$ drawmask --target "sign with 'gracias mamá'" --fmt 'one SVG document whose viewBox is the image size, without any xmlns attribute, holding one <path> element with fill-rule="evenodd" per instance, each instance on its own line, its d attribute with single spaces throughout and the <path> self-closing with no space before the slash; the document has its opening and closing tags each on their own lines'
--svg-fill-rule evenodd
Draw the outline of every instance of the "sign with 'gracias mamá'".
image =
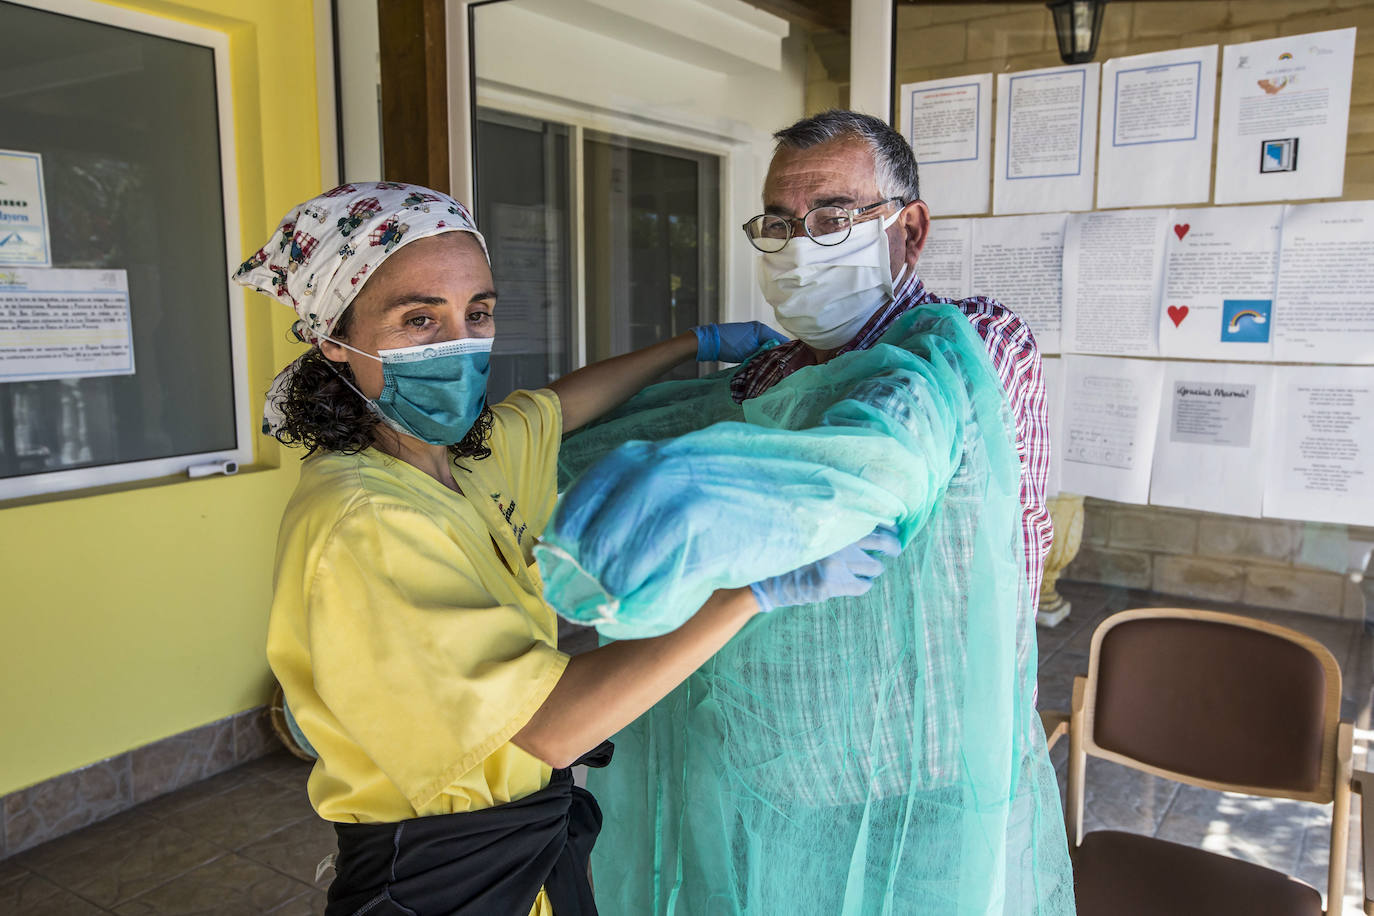
<svg viewBox="0 0 1374 916">
<path fill-rule="evenodd" d="M 0 150 L 0 266 L 51 267 L 52 261 L 46 204 L 43 184 L 41 155 L 29 152 Z"/>
</svg>

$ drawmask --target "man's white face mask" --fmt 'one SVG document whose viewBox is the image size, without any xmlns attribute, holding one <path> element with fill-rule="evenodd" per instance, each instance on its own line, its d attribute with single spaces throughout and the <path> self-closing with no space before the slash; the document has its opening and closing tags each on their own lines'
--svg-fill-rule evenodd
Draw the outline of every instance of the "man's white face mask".
<svg viewBox="0 0 1374 916">
<path fill-rule="evenodd" d="M 886 219 L 874 219 L 855 224 L 848 238 L 834 246 L 820 245 L 805 235 L 791 238 L 781 251 L 762 254 L 759 274 L 760 288 L 784 331 L 818 349 L 833 349 L 852 339 L 880 306 L 894 297 L 895 287 L 907 270 L 905 262 L 895 279 L 891 273 L 887 228 L 900 216 L 901 210 Z"/>
</svg>

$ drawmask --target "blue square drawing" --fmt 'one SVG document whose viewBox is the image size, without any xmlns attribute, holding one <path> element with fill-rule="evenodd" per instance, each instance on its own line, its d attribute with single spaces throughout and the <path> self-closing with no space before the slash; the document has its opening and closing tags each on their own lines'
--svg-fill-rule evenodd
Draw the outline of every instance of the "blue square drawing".
<svg viewBox="0 0 1374 916">
<path fill-rule="evenodd" d="M 1264 140 L 1261 144 L 1261 158 L 1260 169 L 1261 173 L 1285 172 L 1292 172 L 1297 171 L 1297 162 L 1299 138 Z"/>
<path fill-rule="evenodd" d="M 1270 339 L 1270 319 L 1272 308 L 1272 300 L 1229 300 L 1223 300 L 1221 338 L 1222 343 L 1268 343 Z"/>
</svg>

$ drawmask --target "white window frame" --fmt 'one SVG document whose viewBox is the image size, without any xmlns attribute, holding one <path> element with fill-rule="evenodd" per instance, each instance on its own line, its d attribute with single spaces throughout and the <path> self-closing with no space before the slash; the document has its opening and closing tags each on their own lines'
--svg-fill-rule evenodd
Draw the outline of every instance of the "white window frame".
<svg viewBox="0 0 1374 916">
<path fill-rule="evenodd" d="M 586 250 L 585 223 L 584 137 L 588 131 L 619 136 L 715 156 L 720 159 L 719 235 L 721 242 L 718 287 L 718 321 L 743 320 L 753 316 L 740 314 L 730 282 L 739 266 L 733 263 L 733 233 L 740 232 L 732 213 L 736 171 L 748 167 L 749 149 L 745 141 L 639 116 L 632 112 L 610 112 L 567 100 L 551 98 L 505 86 L 487 86 L 478 84 L 475 101 L 480 108 L 568 126 L 572 233 L 569 256 L 572 265 L 573 327 L 573 369 L 587 365 L 587 302 L 584 254 Z"/>
<path fill-rule="evenodd" d="M 0 500 L 46 495 L 84 488 L 134 482 L 186 473 L 191 466 L 232 463 L 237 468 L 252 463 L 256 425 L 253 421 L 249 389 L 243 289 L 229 281 L 229 274 L 240 262 L 241 233 L 229 37 L 226 33 L 150 14 L 119 8 L 94 0 L 6 0 L 19 5 L 208 48 L 213 52 L 223 200 L 225 251 L 223 281 L 228 293 L 234 420 L 236 446 L 231 449 L 64 470 L 48 471 L 0 480 Z"/>
<path fill-rule="evenodd" d="M 576 176 L 582 176 L 582 132 L 593 130 L 715 155 L 721 159 L 720 179 L 719 228 L 721 243 L 718 283 L 719 297 L 718 321 L 775 320 L 756 285 L 756 254 L 742 236 L 740 213 L 755 214 L 772 142 L 770 134 L 738 125 L 733 133 L 721 133 L 720 122 L 707 122 L 691 115 L 668 122 L 661 107 L 610 109 L 506 86 L 478 86 L 471 52 L 471 18 L 474 8 L 502 0 L 446 0 L 446 30 L 450 187 L 459 200 L 474 202 L 474 129 L 479 98 L 482 107 L 568 125 L 572 130 L 571 166 Z M 572 246 L 576 368 L 586 364 L 586 294 L 581 255 L 585 248 L 585 207 L 580 179 L 574 187 L 573 214 L 575 233 Z"/>
</svg>

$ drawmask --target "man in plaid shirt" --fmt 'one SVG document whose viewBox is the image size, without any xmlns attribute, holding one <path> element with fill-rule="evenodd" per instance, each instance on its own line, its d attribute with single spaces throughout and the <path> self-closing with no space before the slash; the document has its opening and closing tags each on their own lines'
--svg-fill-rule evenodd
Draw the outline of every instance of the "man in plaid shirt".
<svg viewBox="0 0 1374 916">
<path fill-rule="evenodd" d="M 928 207 L 919 198 L 917 165 L 910 145 L 884 121 L 851 111 L 828 111 L 776 132 L 777 148 L 762 191 L 765 211 L 744 225 L 745 234 L 760 253 L 761 286 L 782 327 L 796 339 L 757 356 L 738 371 L 730 386 L 736 403 L 758 396 L 795 371 L 875 344 L 901 314 L 930 303 L 950 303 L 962 311 L 983 340 L 1004 389 L 1021 465 L 1020 489 L 1024 579 L 1018 584 L 1018 606 L 1006 608 L 1006 626 L 1016 631 L 1018 673 L 1033 682 L 1034 614 L 1053 527 L 1044 500 L 1050 448 L 1040 355 L 1030 328 L 1013 312 L 984 295 L 953 301 L 925 289 L 917 265 L 931 225 Z M 927 621 L 923 658 L 902 661 L 921 669 L 922 691 L 897 690 L 898 695 L 921 701 L 925 710 L 908 721 L 923 721 L 924 744 L 917 769 L 919 782 L 938 786 L 957 769 L 960 735 L 955 689 L 940 680 L 941 661 L 959 650 L 940 621 Z M 801 765 L 793 775 L 832 803 L 844 804 L 876 789 L 880 797 L 903 791 L 901 774 L 882 774 L 882 746 L 890 742 L 880 736 L 873 771 L 847 774 L 857 784 L 817 787 Z M 960 531 L 956 513 L 951 531 L 941 532 L 949 580 L 957 591 L 967 531 Z M 812 702 L 818 716 L 844 717 L 850 711 L 827 708 L 823 664 L 811 672 Z M 878 620 L 878 633 L 854 631 L 854 638 L 882 656 L 884 624 Z M 880 735 L 899 727 L 904 711 L 890 708 Z M 798 669 L 778 691 L 787 691 L 808 676 Z M 833 628 L 817 638 L 844 640 Z M 889 736 L 893 750 L 907 743 L 900 736 Z M 873 779 L 893 785 L 858 785 Z M 951 497 L 959 491 L 958 479 L 951 483 Z"/>
<path fill-rule="evenodd" d="M 966 314 L 984 342 L 1004 387 L 1016 429 L 1016 444 L 1022 465 L 1021 492 L 1027 590 L 1032 598 L 1038 597 L 1044 557 L 1052 541 L 1051 520 L 1044 501 L 1049 462 L 1049 435 L 1040 355 L 1030 328 L 1018 316 L 993 298 L 978 295 L 957 301 L 926 290 L 916 266 L 929 232 L 930 214 L 919 195 L 916 160 L 908 143 L 884 121 L 854 112 L 830 111 L 801 121 L 774 134 L 779 147 L 764 185 L 765 219 L 787 220 L 792 233 L 787 245 L 815 245 L 804 221 L 815 208 L 856 208 L 875 200 L 891 201 L 883 208 L 850 219 L 853 224 L 888 217 L 900 206 L 894 225 L 886 229 L 894 273 L 906 267 L 904 279 L 853 336 L 835 348 L 822 349 L 799 339 L 770 351 L 743 368 L 731 383 L 736 402 L 757 396 L 799 368 L 825 362 L 848 351 L 871 348 L 901 313 L 934 302 L 954 304 Z M 770 228 L 758 216 L 745 227 L 755 246 Z M 832 213 L 811 215 L 815 226 Z"/>
</svg>

